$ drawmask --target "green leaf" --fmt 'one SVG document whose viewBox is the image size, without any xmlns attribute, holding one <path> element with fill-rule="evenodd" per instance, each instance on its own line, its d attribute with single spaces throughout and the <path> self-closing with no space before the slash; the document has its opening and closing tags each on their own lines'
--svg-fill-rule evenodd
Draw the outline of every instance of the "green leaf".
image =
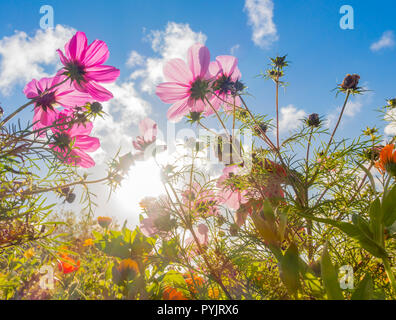
<svg viewBox="0 0 396 320">
<path fill-rule="evenodd" d="M 376 192 L 376 186 L 374 178 L 370 171 L 364 166 L 361 164 L 357 162 L 355 163 L 360 167 L 358 168 L 362 169 L 369 178 L 371 184 L 372 190 L 373 190 L 375 194 Z"/>
<path fill-rule="evenodd" d="M 396 220 L 396 184 L 388 193 L 388 194 L 384 196 L 382 204 L 383 220 L 384 225 L 387 227 L 391 226 Z"/>
<path fill-rule="evenodd" d="M 376 198 L 371 204 L 369 209 L 370 223 L 371 230 L 373 231 L 373 240 L 379 244 L 383 243 L 382 242 L 383 232 L 382 219 L 383 221 L 382 214 L 381 203 L 379 198 Z"/>
<path fill-rule="evenodd" d="M 332 264 L 328 253 L 327 248 L 325 248 L 322 255 L 321 264 L 321 273 L 323 282 L 327 293 L 328 299 L 333 300 L 344 300 L 344 298 L 339 284 L 337 272 L 335 268 Z"/>
<path fill-rule="evenodd" d="M 370 228 L 370 226 L 368 222 L 362 217 L 356 214 L 355 213 L 352 217 L 352 221 L 354 225 L 358 227 L 369 239 L 373 238 L 373 234 Z"/>
<path fill-rule="evenodd" d="M 362 281 L 361 281 L 353 294 L 351 298 L 353 300 L 372 300 L 374 296 L 374 287 L 372 277 L 368 273 Z"/>
<path fill-rule="evenodd" d="M 281 260 L 280 259 L 280 264 L 281 278 L 287 289 L 290 295 L 295 296 L 297 293 L 300 286 L 299 269 L 299 258 L 298 249 L 295 244 L 292 243 Z"/>
<path fill-rule="evenodd" d="M 333 219 L 321 218 L 317 217 L 303 213 L 297 211 L 297 214 L 304 217 L 315 221 L 320 222 L 331 225 L 338 228 L 350 237 L 358 241 L 362 248 L 363 248 L 376 257 L 380 258 L 387 257 L 387 253 L 383 247 L 370 238 L 356 226 L 352 224 L 346 222 L 331 220 Z"/>
</svg>

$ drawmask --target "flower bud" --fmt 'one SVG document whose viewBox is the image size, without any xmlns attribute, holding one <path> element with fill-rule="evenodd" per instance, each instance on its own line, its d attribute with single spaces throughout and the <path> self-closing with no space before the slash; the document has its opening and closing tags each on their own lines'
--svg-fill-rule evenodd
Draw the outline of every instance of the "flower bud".
<svg viewBox="0 0 396 320">
<path fill-rule="evenodd" d="M 342 83 L 341 86 L 342 89 L 346 90 L 350 89 L 355 90 L 358 88 L 358 84 L 359 82 L 360 76 L 356 74 L 350 75 L 351 74 L 347 74 Z"/>
<path fill-rule="evenodd" d="M 76 197 L 76 194 L 72 193 L 69 193 L 66 198 L 66 202 L 70 203 L 70 204 L 74 202 Z"/>
<path fill-rule="evenodd" d="M 392 108 L 390 109 L 396 108 L 396 98 L 391 99 L 387 100 L 388 105 L 387 106 L 388 108 Z M 1 113 L 0 115 L 1 117 Z"/>
<path fill-rule="evenodd" d="M 94 102 L 93 104 L 92 102 L 90 109 L 91 107 L 91 112 L 95 114 L 99 114 L 103 109 L 103 108 L 102 104 L 98 102 Z"/>
<path fill-rule="evenodd" d="M 307 125 L 311 127 L 319 127 L 319 126 L 321 122 L 318 114 L 316 113 L 314 113 L 310 115 L 309 116 L 307 120 Z"/>
<path fill-rule="evenodd" d="M 98 216 L 98 224 L 103 228 L 108 228 L 111 223 L 112 223 L 112 218 L 110 217 L 104 217 L 100 216 L 99 218 Z"/>
</svg>

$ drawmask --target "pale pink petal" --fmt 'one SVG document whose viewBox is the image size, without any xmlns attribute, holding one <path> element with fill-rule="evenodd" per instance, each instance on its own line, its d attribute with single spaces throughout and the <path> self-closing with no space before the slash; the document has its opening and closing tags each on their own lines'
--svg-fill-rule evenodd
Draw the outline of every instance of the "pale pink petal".
<svg viewBox="0 0 396 320">
<path fill-rule="evenodd" d="M 204 102 L 201 100 L 197 100 L 189 99 L 189 101 L 188 103 L 191 110 L 191 111 L 196 112 L 204 112 L 206 108 L 212 109 L 211 108 L 210 106 L 206 106 L 205 102 Z"/>
<path fill-rule="evenodd" d="M 189 82 L 193 80 L 193 76 L 186 63 L 181 59 L 172 59 L 166 63 L 163 69 L 163 72 L 165 77 L 168 82 L 176 82 L 180 83 L 189 84 Z"/>
<path fill-rule="evenodd" d="M 185 115 L 189 113 L 189 108 L 187 103 L 187 99 L 183 100 L 182 100 L 175 103 L 168 109 L 167 116 L 168 119 L 173 122 L 177 122 L 181 120 Z"/>
<path fill-rule="evenodd" d="M 85 56 L 82 62 L 83 62 L 84 65 L 89 66 L 100 65 L 107 61 L 107 60 L 109 56 L 109 51 L 107 45 L 104 41 L 98 40 L 94 40 L 88 47 L 86 50 Z"/>
<path fill-rule="evenodd" d="M 154 222 L 152 218 L 145 218 L 140 221 L 140 228 L 142 232 L 145 236 L 150 237 L 158 232 L 158 229 L 155 227 Z"/>
<path fill-rule="evenodd" d="M 208 243 L 208 231 L 209 231 L 208 227 L 204 224 L 199 224 L 197 230 L 195 231 L 197 231 L 196 235 L 200 244 L 203 245 L 207 245 Z"/>
<path fill-rule="evenodd" d="M 212 61 L 209 66 L 209 73 L 211 78 L 216 78 L 219 74 L 221 71 L 221 67 L 218 62 L 219 61 Z"/>
<path fill-rule="evenodd" d="M 241 79 L 242 77 L 241 73 L 238 67 L 236 67 L 233 72 L 231 76 L 231 80 L 235 82 L 236 81 Z"/>
<path fill-rule="evenodd" d="M 139 130 L 141 134 L 143 137 L 144 141 L 149 142 L 153 141 L 156 137 L 157 133 L 157 126 L 156 122 L 149 118 L 145 118 L 147 119 L 142 120 L 139 125 Z"/>
<path fill-rule="evenodd" d="M 173 103 L 188 98 L 190 94 L 190 87 L 181 83 L 173 82 L 165 82 L 157 86 L 156 90 L 156 94 L 163 102 L 168 103 Z"/>
<path fill-rule="evenodd" d="M 102 65 L 99 65 L 95 66 L 86 68 L 86 72 L 85 77 L 88 81 L 91 80 L 99 82 L 108 83 L 114 82 L 119 76 L 120 74 L 120 70 L 116 68 L 111 66 Z"/>
<path fill-rule="evenodd" d="M 227 76 L 231 76 L 236 68 L 238 63 L 238 59 L 236 57 L 227 55 L 223 55 L 225 56 L 220 56 L 216 57 L 216 61 L 218 61 L 221 66 L 224 75 L 225 74 Z"/>
<path fill-rule="evenodd" d="M 206 47 L 201 44 L 197 43 L 190 47 L 188 51 L 188 61 L 189 67 L 193 75 L 194 79 L 198 77 L 203 78 L 207 75 L 209 65 L 210 61 L 210 53 L 207 47 Z"/>
</svg>

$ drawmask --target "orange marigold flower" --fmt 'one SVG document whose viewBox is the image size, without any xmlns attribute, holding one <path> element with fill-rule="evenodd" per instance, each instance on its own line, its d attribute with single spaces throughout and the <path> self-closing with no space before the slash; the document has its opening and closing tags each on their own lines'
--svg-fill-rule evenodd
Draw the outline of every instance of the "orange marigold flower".
<svg viewBox="0 0 396 320">
<path fill-rule="evenodd" d="M 386 172 L 393 176 L 396 176 L 396 154 L 395 145 L 393 144 L 388 144 L 390 145 L 386 145 L 381 151 L 380 154 L 379 159 L 375 164 L 375 165 L 379 171 L 383 174 Z"/>
<path fill-rule="evenodd" d="M 220 297 L 220 292 L 218 288 L 209 288 L 208 293 L 209 298 L 214 299 L 219 299 Z"/>
<path fill-rule="evenodd" d="M 86 239 L 84 242 L 83 246 L 85 247 L 89 246 L 93 246 L 94 244 L 94 243 L 93 239 Z"/>
<path fill-rule="evenodd" d="M 166 300 L 188 300 L 181 291 L 180 291 L 175 288 L 170 287 L 166 287 L 164 291 L 163 292 L 163 299 Z"/>
<path fill-rule="evenodd" d="M 197 287 L 202 287 L 204 283 L 204 279 L 194 274 L 193 275 L 191 278 L 191 274 L 187 273 L 188 274 L 184 274 L 185 280 L 186 283 L 190 292 L 197 293 Z"/>
<path fill-rule="evenodd" d="M 103 228 L 108 228 L 111 223 L 112 223 L 112 218 L 110 217 L 104 217 L 100 216 L 99 218 L 98 216 L 98 224 Z"/>
<path fill-rule="evenodd" d="M 80 260 L 77 261 L 77 262 L 66 254 L 62 254 L 61 257 L 62 260 L 58 263 L 59 272 L 60 271 L 64 273 L 64 274 L 68 274 L 78 270 L 80 267 Z"/>
</svg>

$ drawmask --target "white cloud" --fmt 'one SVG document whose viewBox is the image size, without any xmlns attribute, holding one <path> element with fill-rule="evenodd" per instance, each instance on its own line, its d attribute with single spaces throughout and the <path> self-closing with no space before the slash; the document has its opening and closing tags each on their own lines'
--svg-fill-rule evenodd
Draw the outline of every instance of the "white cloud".
<svg viewBox="0 0 396 320">
<path fill-rule="evenodd" d="M 360 112 L 361 109 L 363 105 L 362 99 L 358 98 L 357 99 L 351 100 L 347 103 L 344 113 L 346 116 L 353 117 Z"/>
<path fill-rule="evenodd" d="M 163 72 L 163 64 L 170 59 L 177 58 L 186 59 L 188 48 L 197 42 L 205 44 L 207 37 L 202 33 L 193 31 L 188 24 L 169 22 L 164 30 L 159 30 L 151 31 L 145 39 L 150 42 L 154 53 L 158 55 L 158 57 L 151 57 L 146 59 L 145 67 L 134 72 L 131 76 L 132 79 L 142 78 L 141 86 L 142 90 L 149 93 L 153 93 L 157 84 L 164 81 Z"/>
<path fill-rule="evenodd" d="M 385 115 L 384 119 L 390 123 L 386 126 L 384 131 L 386 135 L 391 136 L 392 136 L 396 135 L 396 109 L 390 109 Z"/>
<path fill-rule="evenodd" d="M 362 86 L 364 90 L 368 90 L 362 95 L 358 95 L 354 97 L 349 99 L 344 112 L 344 116 L 351 118 L 354 118 L 361 110 L 364 106 L 369 104 L 372 101 L 374 93 L 368 89 L 368 84 L 364 83 Z M 326 127 L 330 127 L 335 124 L 335 122 L 338 118 L 342 107 L 338 106 L 331 112 L 326 116 Z"/>
<path fill-rule="evenodd" d="M 137 124 L 150 113 L 151 109 L 150 103 L 143 99 L 135 89 L 135 83 L 130 81 L 125 82 L 115 83 L 106 85 L 106 88 L 113 93 L 114 98 L 108 102 L 103 103 L 104 112 L 106 112 L 104 119 L 98 118 L 95 121 L 94 129 L 92 134 L 100 139 L 101 143 L 101 150 L 94 154 L 96 162 L 102 162 L 115 155 L 115 154 L 121 146 L 123 152 L 129 152 L 132 148 L 133 133 L 136 133 Z"/>
<path fill-rule="evenodd" d="M 396 43 L 393 31 L 385 31 L 382 35 L 380 39 L 372 44 L 369 48 L 373 51 L 378 51 L 382 49 L 394 47 Z"/>
<path fill-rule="evenodd" d="M 274 42 L 278 40 L 278 38 L 276 26 L 273 21 L 273 13 L 274 5 L 272 0 L 246 0 L 245 3 L 244 11 L 246 11 L 248 16 L 248 24 L 253 28 L 252 38 L 253 42 L 258 46 L 262 48 L 267 48 Z"/>
<path fill-rule="evenodd" d="M 240 46 L 240 44 L 238 44 L 234 45 L 232 48 L 231 46 L 230 53 L 231 55 L 235 55 L 235 53 L 239 50 Z"/>
<path fill-rule="evenodd" d="M 56 70 L 59 65 L 59 59 L 55 49 L 63 48 L 65 43 L 71 38 L 75 30 L 69 27 L 58 25 L 54 29 L 38 30 L 32 37 L 21 31 L 16 32 L 11 36 L 0 39 L 0 92 L 5 95 L 11 94 L 14 86 L 18 84 L 24 85 L 33 78 L 39 78 L 52 75 Z M 44 69 L 51 67 L 51 73 L 47 74 Z"/>
<path fill-rule="evenodd" d="M 290 104 L 290 105 L 281 108 L 280 111 L 279 131 L 282 133 L 285 133 L 292 130 L 296 129 L 301 124 L 300 120 L 307 116 L 305 111 L 301 109 L 297 109 L 294 105 Z"/>
<path fill-rule="evenodd" d="M 127 65 L 127 66 L 131 67 L 140 66 L 144 64 L 145 58 L 136 51 L 132 50 L 130 54 L 128 59 L 126 63 Z"/>
</svg>

